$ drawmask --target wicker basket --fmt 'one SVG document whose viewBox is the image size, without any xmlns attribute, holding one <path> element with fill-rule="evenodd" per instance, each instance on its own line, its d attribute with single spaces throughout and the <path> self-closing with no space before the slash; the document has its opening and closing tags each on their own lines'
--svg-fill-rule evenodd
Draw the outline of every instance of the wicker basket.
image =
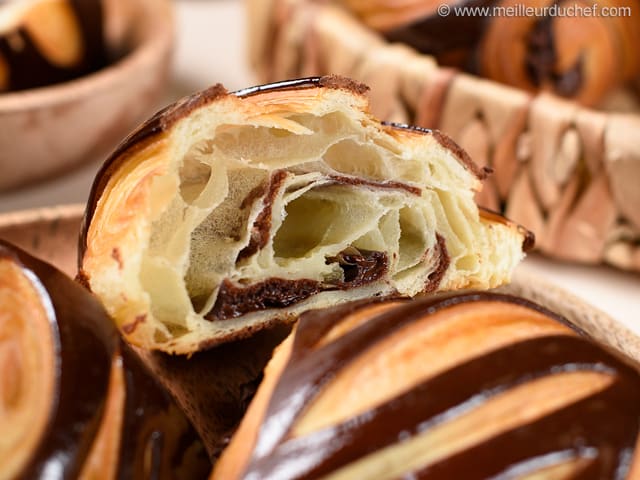
<svg viewBox="0 0 640 480">
<path fill-rule="evenodd" d="M 250 59 L 261 80 L 266 81 L 333 73 L 351 77 L 369 85 L 372 110 L 381 119 L 441 129 L 459 143 L 478 164 L 491 166 L 495 172 L 478 195 L 478 203 L 501 212 L 536 232 L 538 250 L 560 259 L 587 263 L 605 262 L 623 269 L 640 271 L 640 142 L 635 135 L 640 131 L 640 116 L 591 110 L 547 94 L 534 95 L 509 87 L 438 66 L 433 58 L 418 53 L 407 46 L 389 43 L 337 5 L 320 0 L 247 0 Z"/>
</svg>

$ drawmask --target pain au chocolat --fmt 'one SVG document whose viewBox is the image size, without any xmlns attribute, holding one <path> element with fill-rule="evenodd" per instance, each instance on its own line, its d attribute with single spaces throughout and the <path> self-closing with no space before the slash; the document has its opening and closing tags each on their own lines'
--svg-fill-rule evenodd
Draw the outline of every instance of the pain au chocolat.
<svg viewBox="0 0 640 480">
<path fill-rule="evenodd" d="M 275 322 L 291 319 L 302 311 L 372 296 L 405 295 L 473 287 L 483 289 L 506 283 L 531 240 L 529 233 L 499 217 L 479 210 L 472 198 L 484 174 L 459 147 L 439 132 L 381 123 L 368 112 L 367 87 L 344 78 L 331 76 L 283 82 L 230 93 L 219 85 L 187 98 L 156 114 L 117 149 L 97 176 L 87 208 L 80 247 L 81 279 L 98 295 L 127 338 L 136 345 L 176 353 L 188 353 L 233 338 L 239 338 Z"/>
<path fill-rule="evenodd" d="M 57 270 L 10 245 L 0 241 L 0 433 L 0 479 L 31 478 L 127 479 L 136 478 L 172 479 L 177 478 L 206 478 L 210 470 L 210 463 L 199 437 L 187 419 L 171 398 L 148 372 L 134 352 L 124 343 L 99 302 L 82 287 Z"/>
<path fill-rule="evenodd" d="M 293 334 L 277 350 L 266 371 L 265 378 L 234 438 L 213 471 L 212 480 L 255 479 L 424 479 L 636 479 L 640 473 L 637 448 L 640 419 L 640 376 L 633 366 L 587 338 L 560 317 L 523 299 L 490 293 L 472 293 L 447 298 L 394 301 L 366 300 L 302 314 Z"/>
</svg>

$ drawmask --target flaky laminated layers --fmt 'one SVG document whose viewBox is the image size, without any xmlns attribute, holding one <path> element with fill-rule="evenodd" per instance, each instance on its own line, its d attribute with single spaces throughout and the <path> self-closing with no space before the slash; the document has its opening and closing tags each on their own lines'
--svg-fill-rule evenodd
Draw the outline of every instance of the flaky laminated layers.
<svg viewBox="0 0 640 480">
<path fill-rule="evenodd" d="M 141 346 L 187 353 L 232 337 L 246 336 L 251 331 L 308 309 L 375 295 L 406 295 L 462 288 L 489 288 L 505 283 L 521 257 L 526 232 L 501 218 L 479 213 L 472 197 L 484 172 L 476 168 L 466 154 L 440 133 L 382 124 L 368 113 L 366 87 L 341 78 L 327 77 L 229 94 L 218 86 L 187 99 L 159 113 L 124 143 L 98 176 L 87 213 L 81 274 L 106 306 L 128 339 Z"/>
<path fill-rule="evenodd" d="M 508 217 L 525 225 L 536 234 L 538 251 L 560 259 L 588 263 L 605 262 L 623 269 L 640 271 L 640 216 L 639 212 L 640 150 L 632 140 L 640 124 L 639 115 L 591 110 L 545 93 L 535 94 L 438 66 L 433 57 L 421 54 L 403 44 L 389 42 L 334 2 L 317 2 L 313 0 L 248 0 L 250 60 L 262 80 L 270 81 L 302 75 L 341 74 L 364 82 L 372 87 L 371 109 L 379 118 L 437 128 L 448 134 L 465 149 L 478 164 L 491 166 L 496 172 L 487 181 L 477 200 L 480 205 L 504 212 Z M 401 7 L 432 8 L 422 2 L 411 2 Z M 385 2 L 363 3 L 363 8 L 373 8 Z M 497 41 L 507 52 L 514 43 Z M 630 98 L 616 99 L 627 110 Z M 605 18 L 594 19 L 582 18 L 581 21 L 610 21 Z M 455 35 L 446 35 L 445 40 L 457 40 Z M 507 55 L 505 59 L 515 65 L 517 61 Z"/>
</svg>

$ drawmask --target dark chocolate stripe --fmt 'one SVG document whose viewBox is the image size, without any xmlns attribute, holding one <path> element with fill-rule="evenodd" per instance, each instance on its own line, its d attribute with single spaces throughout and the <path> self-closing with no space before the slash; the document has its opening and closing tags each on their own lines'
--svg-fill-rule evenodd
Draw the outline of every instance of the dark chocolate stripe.
<svg viewBox="0 0 640 480">
<path fill-rule="evenodd" d="M 337 426 L 283 442 L 271 453 L 254 461 L 251 472 L 261 478 L 313 478 L 324 475 L 377 450 L 395 443 L 400 435 L 414 435 L 466 411 L 513 387 L 542 376 L 564 372 L 583 371 L 603 371 L 615 375 L 615 370 L 604 367 L 614 360 L 610 355 L 582 338 L 567 336 L 552 336 L 525 341 L 487 354 L 467 362 L 422 383 L 405 393 L 370 411 L 349 420 Z M 300 459 L 312 459 L 302 463 Z M 468 478 L 452 476 L 447 478 Z M 465 410 L 464 403 L 469 402 Z M 455 414 L 450 413 L 455 408 Z"/>
<path fill-rule="evenodd" d="M 437 254 L 439 260 L 434 270 L 428 275 L 424 290 L 424 293 L 431 293 L 436 292 L 449 267 L 451 260 L 446 245 L 446 239 L 438 233 L 436 233 L 436 243 L 435 247 Z"/>
<path fill-rule="evenodd" d="M 496 475 L 515 463 L 522 462 L 529 458 L 567 449 L 574 449 L 578 457 L 581 449 L 592 448 L 598 451 L 594 469 L 582 473 L 578 478 L 611 479 L 625 479 L 630 467 L 627 452 L 634 447 L 638 433 L 638 420 L 640 401 L 640 391 L 636 378 L 623 376 L 607 389 L 567 406 L 536 421 L 504 433 L 415 473 L 416 478 L 428 480 L 446 480 L 455 478 L 482 479 Z"/>
<path fill-rule="evenodd" d="M 377 181 L 353 176 L 341 175 L 329 175 L 330 182 L 324 184 L 317 188 L 328 186 L 333 184 L 346 185 L 369 187 L 373 189 L 403 190 L 413 195 L 418 196 L 422 196 L 422 189 L 419 187 L 405 183 L 396 181 Z"/>
<path fill-rule="evenodd" d="M 271 451 L 290 430 L 296 418 L 308 403 L 337 371 L 356 357 L 365 349 L 385 337 L 387 332 L 407 324 L 425 315 L 431 309 L 422 302 L 407 302 L 391 312 L 382 314 L 369 320 L 362 325 L 331 343 L 319 348 L 313 355 L 301 357 L 301 352 L 297 351 L 295 342 L 292 357 L 272 397 L 256 446 L 257 458 Z M 301 319 L 296 338 L 305 336 L 305 330 L 310 325 L 313 331 L 317 331 L 313 324 L 317 322 L 324 324 L 325 311 L 320 310 L 310 312 Z"/>
<path fill-rule="evenodd" d="M 289 175 L 285 170 L 277 170 L 271 174 L 268 187 L 265 188 L 265 193 L 262 201 L 263 207 L 257 216 L 252 226 L 249 242 L 237 255 L 236 262 L 251 256 L 261 249 L 268 243 L 270 230 L 272 223 L 272 210 L 273 204 L 278 194 L 283 187 L 285 181 Z M 255 193 L 251 191 L 250 195 Z"/>
</svg>

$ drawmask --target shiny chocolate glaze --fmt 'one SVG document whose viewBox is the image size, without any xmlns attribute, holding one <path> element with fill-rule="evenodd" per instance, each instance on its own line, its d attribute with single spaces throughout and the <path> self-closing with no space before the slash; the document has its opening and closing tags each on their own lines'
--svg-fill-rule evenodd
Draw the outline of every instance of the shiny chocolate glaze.
<svg viewBox="0 0 640 480">
<path fill-rule="evenodd" d="M 66 0 L 76 14 L 83 44 L 84 53 L 77 63 L 67 67 L 63 67 L 56 65 L 49 60 L 44 52 L 40 51 L 28 31 L 20 25 L 22 19 L 18 18 L 14 29 L 6 35 L 0 35 L 0 57 L 4 59 L 8 67 L 9 80 L 7 90 L 21 90 L 63 82 L 95 71 L 105 66 L 107 62 L 107 58 L 103 32 L 103 11 L 102 0 Z"/>
<path fill-rule="evenodd" d="M 52 410 L 49 424 L 21 478 L 47 478 L 55 472 L 55 478 L 77 478 L 92 447 L 102 421 L 105 403 L 108 396 L 111 365 L 115 358 L 123 363 L 126 391 L 116 477 L 120 479 L 139 478 L 161 479 L 182 478 L 205 478 L 210 469 L 210 463 L 200 439 L 189 422 L 170 397 L 150 374 L 140 360 L 121 339 L 108 315 L 96 299 L 81 286 L 53 267 L 0 240 L 0 256 L 7 258 L 19 265 L 36 285 L 41 293 L 43 303 L 52 305 L 50 321 L 57 357 L 54 397 L 50 401 Z"/>
<path fill-rule="evenodd" d="M 443 418 L 454 417 L 508 389 L 550 374 L 581 371 L 605 372 L 613 376 L 612 384 L 599 392 L 574 402 L 531 422 L 500 433 L 479 444 L 449 456 L 419 471 L 405 473 L 407 478 L 450 479 L 496 478 L 516 466 L 531 472 L 543 466 L 550 455 L 592 459 L 587 467 L 571 478 L 583 479 L 600 478 L 623 479 L 628 473 L 640 425 L 640 377 L 635 369 L 583 336 L 553 335 L 519 341 L 466 361 L 418 384 L 385 403 L 336 425 L 297 437 L 291 437 L 291 431 L 298 418 L 326 384 L 361 353 L 399 328 L 423 318 L 433 312 L 466 302 L 510 302 L 545 313 L 549 317 L 570 326 L 565 320 L 527 301 L 502 295 L 483 293 L 439 299 L 425 299 L 409 301 L 376 315 L 331 343 L 316 346 L 329 329 L 343 317 L 373 303 L 362 301 L 326 310 L 308 312 L 301 317 L 290 358 L 274 390 L 258 435 L 253 455 L 243 475 L 247 479 L 302 479 L 317 478 L 406 438 L 425 432 L 441 423 Z"/>
</svg>

